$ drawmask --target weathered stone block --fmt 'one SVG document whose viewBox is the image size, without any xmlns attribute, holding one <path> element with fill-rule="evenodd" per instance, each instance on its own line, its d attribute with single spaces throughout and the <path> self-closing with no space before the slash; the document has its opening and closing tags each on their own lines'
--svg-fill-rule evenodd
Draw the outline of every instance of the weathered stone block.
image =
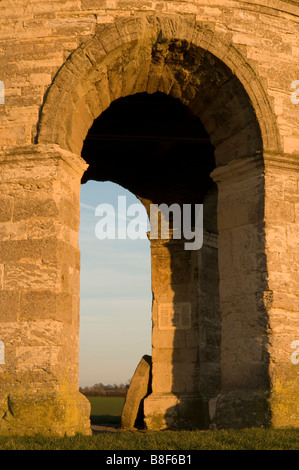
<svg viewBox="0 0 299 470">
<path fill-rule="evenodd" d="M 52 391 L 32 393 L 11 393 L 6 399 L 6 404 L 3 404 L 4 411 L 0 421 L 0 435 L 11 435 L 11 429 L 18 428 L 18 435 L 35 435 L 41 432 L 47 435 L 51 435 L 64 436 L 66 432 L 69 435 L 75 435 L 76 433 L 91 434 L 89 418 L 90 410 L 90 405 L 87 399 L 78 392 L 74 393 L 63 392 L 59 393 Z"/>
<path fill-rule="evenodd" d="M 43 252 L 43 240 L 38 239 L 36 240 L 19 240 L 0 242 L 0 260 L 2 263 L 13 262 L 24 260 L 36 260 L 41 259 Z"/>
<path fill-rule="evenodd" d="M 21 296 L 21 302 L 20 306 L 21 310 L 20 319 L 23 321 L 56 320 L 68 323 L 72 323 L 73 309 L 72 311 L 73 295 L 66 293 L 59 293 L 49 290 L 38 290 L 36 291 L 32 290 L 23 292 Z"/>
<path fill-rule="evenodd" d="M 17 289 L 13 291 L 7 291 L 0 290 L 0 323 L 5 322 L 3 323 L 10 322 L 14 322 L 18 320 L 20 312 L 20 294 Z"/>
</svg>

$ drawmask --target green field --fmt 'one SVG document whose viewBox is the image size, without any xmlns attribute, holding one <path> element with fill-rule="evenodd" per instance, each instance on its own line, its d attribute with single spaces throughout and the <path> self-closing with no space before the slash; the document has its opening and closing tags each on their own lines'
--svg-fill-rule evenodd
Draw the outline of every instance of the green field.
<svg viewBox="0 0 299 470">
<path fill-rule="evenodd" d="M 218 431 L 189 431 L 173 432 L 169 431 L 155 432 L 124 432 L 102 433 L 91 436 L 81 436 L 58 438 L 49 438 L 38 435 L 31 437 L 16 437 L 0 438 L 0 450 L 133 450 L 247 450 L 299 450 L 299 430 L 291 429 L 282 430 L 252 429 L 246 429 L 239 431 L 232 430 Z"/>
<path fill-rule="evenodd" d="M 0 450 L 299 450 L 299 429 L 268 429 L 256 428 L 254 429 L 207 431 L 167 431 L 153 432 L 147 431 L 107 432 L 87 436 L 77 435 L 73 437 L 53 438 L 40 435 L 29 437 L 14 436 L 10 437 L 0 437 Z M 124 398 L 96 397 L 88 397 L 91 404 L 91 422 L 98 425 L 119 427 Z"/>
<path fill-rule="evenodd" d="M 120 419 L 123 406 L 125 398 L 121 397 L 87 397 L 91 404 L 91 423 L 98 425 L 108 425 L 110 424 L 115 426 L 120 425 Z"/>
</svg>

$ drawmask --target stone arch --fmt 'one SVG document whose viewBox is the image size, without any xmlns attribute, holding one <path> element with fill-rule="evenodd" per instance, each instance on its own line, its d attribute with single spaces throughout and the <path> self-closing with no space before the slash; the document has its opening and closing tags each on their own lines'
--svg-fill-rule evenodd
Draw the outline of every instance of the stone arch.
<svg viewBox="0 0 299 470">
<path fill-rule="evenodd" d="M 236 2 L 222 1 L 220 9 L 215 8 L 207 22 L 199 21 L 206 8 L 196 7 L 188 15 L 185 2 L 161 2 L 176 14 L 136 12 L 131 2 L 124 2 L 121 10 L 111 9 L 111 16 L 83 8 L 80 14 L 66 13 L 50 27 L 39 30 L 40 48 L 30 62 L 30 69 L 44 71 L 40 76 L 30 73 L 30 87 L 27 65 L 20 74 L 13 65 L 8 75 L 16 73 L 25 80 L 20 95 L 10 79 L 10 106 L 1 128 L 8 135 L 7 146 L 1 147 L 1 178 L 0 321 L 1 339 L 5 346 L 5 364 L 1 365 L 0 434 L 60 434 L 90 433 L 89 404 L 78 391 L 78 355 L 80 256 L 78 242 L 80 213 L 79 194 L 86 163 L 79 155 L 89 126 L 116 98 L 142 92 L 161 92 L 178 98 L 193 109 L 202 119 L 215 147 L 217 168 L 209 173 L 217 184 L 205 202 L 217 216 L 208 218 L 212 233 L 207 233 L 206 253 L 188 260 L 178 244 L 156 244 L 153 248 L 157 268 L 155 282 L 162 289 L 169 286 L 172 266 L 179 284 L 177 299 L 163 300 L 171 310 L 175 301 L 180 302 L 178 318 L 194 293 L 192 328 L 160 331 L 156 324 L 160 306 L 153 308 L 153 329 L 157 343 L 164 341 L 153 361 L 155 384 L 145 404 L 149 429 L 160 429 L 169 425 L 182 426 L 242 427 L 271 425 L 277 427 L 299 427 L 298 397 L 299 383 L 298 355 L 294 348 L 298 338 L 298 273 L 294 260 L 298 259 L 298 159 L 296 155 L 295 98 L 285 95 L 287 82 L 295 79 L 295 61 L 287 72 L 283 64 L 297 56 L 294 49 L 296 0 L 275 0 L 273 9 L 266 0 L 259 2 L 249 0 L 244 11 Z M 206 357 L 212 362 L 214 350 L 201 348 L 204 342 L 213 346 L 218 339 L 213 333 L 208 337 L 199 303 L 209 293 L 205 288 L 208 282 L 213 295 L 214 285 L 201 267 L 218 267 L 217 290 L 221 315 L 221 384 L 217 393 L 211 392 Z M 56 68 L 70 38 L 81 46 L 71 54 L 56 75 L 44 98 L 35 142 L 31 141 L 31 131 L 23 129 L 24 118 L 30 127 L 50 72 Z M 29 21 L 26 32 L 18 31 L 18 37 L 31 51 L 37 40 L 34 21 Z M 21 53 L 13 37 L 8 40 L 7 58 L 14 63 Z M 175 366 L 179 389 L 168 386 Z M 197 178 L 201 158 L 191 167 Z M 0 105 L 4 104 L 3 85 L 0 81 Z M 251 27 L 254 20 L 259 36 L 255 37 Z M 208 368 L 214 383 L 215 373 L 208 363 Z M 169 164 L 182 177 L 170 157 Z M 239 18 L 240 34 L 234 33 Z M 217 306 L 211 302 L 209 316 Z M 186 183 L 193 188 L 188 174 Z M 95 24 L 112 20 L 113 24 Z M 216 271 L 210 268 L 211 280 Z"/>
<path fill-rule="evenodd" d="M 231 123 L 231 136 L 238 134 L 246 141 L 246 152 L 248 156 L 248 143 L 254 133 L 254 128 L 259 130 L 255 134 L 260 134 L 260 141 L 251 142 L 250 151 L 251 155 L 262 150 L 278 152 L 280 148 L 279 135 L 271 105 L 260 80 L 253 69 L 243 56 L 234 46 L 216 35 L 203 24 L 177 17 L 165 16 L 161 17 L 148 16 L 129 19 L 120 19 L 103 30 L 99 30 L 92 39 L 81 45 L 69 58 L 58 72 L 47 95 L 42 109 L 37 139 L 38 143 L 53 143 L 80 155 L 84 139 L 93 121 L 115 100 L 121 97 L 141 92 L 151 93 L 161 91 L 180 99 L 199 114 L 216 148 L 217 165 L 241 156 L 245 149 L 239 149 L 237 153 L 231 151 L 235 144 L 234 140 L 223 142 L 223 133 L 222 128 L 235 113 L 235 121 Z M 234 100 L 234 96 L 238 96 L 238 104 Z M 203 90 L 206 98 L 201 100 Z"/>
<path fill-rule="evenodd" d="M 165 361 L 153 361 L 153 392 L 145 402 L 146 421 L 149 429 L 159 429 L 171 426 L 207 426 L 215 419 L 218 426 L 263 425 L 269 423 L 267 396 L 269 389 L 269 377 L 267 319 L 265 296 L 267 289 L 267 263 L 265 257 L 263 151 L 279 152 L 280 144 L 274 114 L 261 82 L 242 54 L 230 43 L 224 42 L 204 25 L 179 17 L 144 16 L 131 19 L 119 19 L 112 25 L 96 32 L 95 36 L 72 54 L 58 73 L 46 97 L 41 113 L 37 141 L 39 149 L 48 148 L 72 160 L 75 167 L 80 166 L 79 159 L 84 140 L 94 120 L 119 98 L 143 92 L 151 94 L 158 91 L 179 99 L 200 118 L 215 149 L 216 168 L 211 175 L 218 186 L 218 234 L 209 241 L 211 250 L 218 246 L 219 293 L 222 321 L 221 394 L 215 398 L 197 385 L 199 354 L 198 322 L 197 259 L 186 255 L 180 245 L 158 243 L 152 247 L 153 258 L 157 259 L 155 284 L 159 285 L 159 259 L 167 265 L 165 283 L 170 291 L 175 271 L 179 294 L 169 299 L 162 291 L 155 291 L 156 301 L 153 311 L 155 341 L 163 350 Z M 178 309 L 192 317 L 190 331 L 177 327 L 166 333 L 157 328 L 159 315 L 164 308 L 173 310 L 175 301 Z M 176 373 L 178 388 L 174 391 L 171 382 L 175 360 L 179 362 Z M 187 344 L 190 350 L 177 353 L 175 345 Z M 187 298 L 187 306 L 184 297 L 192 291 L 193 298 Z M 210 205 L 215 207 L 215 197 Z M 185 389 L 184 376 L 188 382 Z M 76 186 L 81 182 L 77 177 Z"/>
</svg>

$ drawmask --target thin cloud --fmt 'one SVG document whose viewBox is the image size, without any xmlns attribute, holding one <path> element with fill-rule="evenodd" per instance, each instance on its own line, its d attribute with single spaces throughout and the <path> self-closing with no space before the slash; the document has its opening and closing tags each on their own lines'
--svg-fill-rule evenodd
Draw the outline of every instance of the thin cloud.
<svg viewBox="0 0 299 470">
<path fill-rule="evenodd" d="M 90 205 L 84 203 L 80 203 L 80 207 L 87 210 L 95 212 L 96 210 L 96 208 Z"/>
</svg>

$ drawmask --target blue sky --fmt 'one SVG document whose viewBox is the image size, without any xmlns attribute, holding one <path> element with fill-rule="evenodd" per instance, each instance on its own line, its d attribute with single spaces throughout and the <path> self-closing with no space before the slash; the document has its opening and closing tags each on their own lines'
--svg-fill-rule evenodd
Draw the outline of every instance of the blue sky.
<svg viewBox="0 0 299 470">
<path fill-rule="evenodd" d="M 81 186 L 81 213 L 80 236 L 81 264 L 80 313 L 80 386 L 90 386 L 100 382 L 106 384 L 125 383 L 131 378 L 138 363 L 144 354 L 151 354 L 151 306 L 152 302 L 151 279 L 150 244 L 148 240 L 98 240 L 95 234 L 96 224 L 101 218 L 95 215 L 95 208 L 102 203 L 111 204 L 117 211 L 118 201 L 118 196 L 126 196 L 127 206 L 137 203 L 141 204 L 133 194 L 116 184 L 91 181 Z"/>
</svg>

